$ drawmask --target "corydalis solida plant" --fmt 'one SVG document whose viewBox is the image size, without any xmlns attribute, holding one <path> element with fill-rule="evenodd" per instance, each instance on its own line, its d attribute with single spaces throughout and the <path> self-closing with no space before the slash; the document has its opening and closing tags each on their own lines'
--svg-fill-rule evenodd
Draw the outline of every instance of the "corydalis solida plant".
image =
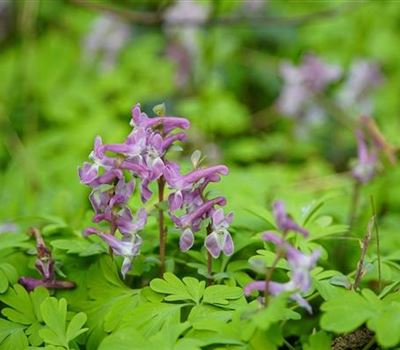
<svg viewBox="0 0 400 350">
<path fill-rule="evenodd" d="M 107 230 L 90 227 L 85 230 L 86 235 L 95 234 L 108 244 L 113 253 L 124 258 L 121 270 L 123 277 L 130 270 L 133 258 L 138 255 L 143 240 L 139 234 L 146 224 L 147 213 L 144 208 L 139 209 L 134 217 L 128 203 L 138 186 L 142 203 L 146 203 L 153 195 L 149 184 L 156 182 L 158 186 L 158 202 L 162 203 L 164 199 L 165 185 L 167 184 L 171 192 L 168 199 L 168 212 L 176 226 L 181 230 L 180 247 L 182 251 L 186 251 L 192 247 L 194 242 L 194 233 L 201 229 L 203 222 L 209 222 L 205 246 L 211 255 L 216 259 L 223 252 L 228 255 L 233 254 L 233 241 L 227 229 L 232 219 L 232 214 L 225 216 L 221 208 L 226 202 L 225 197 L 207 198 L 205 190 L 209 183 L 219 181 L 221 176 L 228 174 L 228 168 L 222 164 L 206 168 L 199 168 L 197 163 L 194 170 L 186 174 L 181 174 L 179 165 L 168 160 L 167 154 L 173 143 L 186 140 L 186 134 L 181 131 L 190 128 L 190 122 L 184 118 L 164 116 L 165 109 L 164 105 L 155 106 L 157 117 L 149 117 L 141 111 L 139 103 L 132 110 L 131 125 L 133 129 L 124 142 L 119 144 L 103 144 L 100 135 L 96 137 L 93 150 L 90 154 L 91 163 L 86 162 L 78 170 L 81 182 L 92 189 L 89 199 L 94 210 L 93 223 L 104 222 L 108 225 Z M 166 238 L 166 229 L 164 221 L 164 211 L 160 204 L 157 208 L 159 212 L 160 270 L 164 273 Z M 181 215 L 175 214 L 179 209 Z"/>
<path fill-rule="evenodd" d="M 264 232 L 261 237 L 264 241 L 273 243 L 276 247 L 276 257 L 271 267 L 267 269 L 265 280 L 252 282 L 246 285 L 244 289 L 245 295 L 249 295 L 256 290 L 264 292 L 264 298 L 263 302 L 267 304 L 267 297 L 270 295 L 275 296 L 288 291 L 292 300 L 296 301 L 298 305 L 304 308 L 310 313 L 312 312 L 311 305 L 299 294 L 309 290 L 311 286 L 311 279 L 310 272 L 315 265 L 320 255 L 320 251 L 316 250 L 309 255 L 304 254 L 290 244 L 287 240 L 287 236 L 289 232 L 294 232 L 306 237 L 310 234 L 307 230 L 299 225 L 287 214 L 284 203 L 280 201 L 273 202 L 273 213 L 280 236 L 273 232 Z M 272 274 L 279 261 L 283 256 L 287 260 L 291 273 L 291 279 L 287 282 L 283 283 L 271 281 Z"/>
</svg>

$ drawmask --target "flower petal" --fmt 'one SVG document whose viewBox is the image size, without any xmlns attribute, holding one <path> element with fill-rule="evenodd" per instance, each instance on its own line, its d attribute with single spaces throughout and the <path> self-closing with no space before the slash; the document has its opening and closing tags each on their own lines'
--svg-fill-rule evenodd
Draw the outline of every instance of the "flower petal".
<svg viewBox="0 0 400 350">
<path fill-rule="evenodd" d="M 179 244 L 181 251 L 185 252 L 187 251 L 193 246 L 194 242 L 194 236 L 192 230 L 188 228 L 186 228 L 183 232 L 180 237 Z"/>
</svg>

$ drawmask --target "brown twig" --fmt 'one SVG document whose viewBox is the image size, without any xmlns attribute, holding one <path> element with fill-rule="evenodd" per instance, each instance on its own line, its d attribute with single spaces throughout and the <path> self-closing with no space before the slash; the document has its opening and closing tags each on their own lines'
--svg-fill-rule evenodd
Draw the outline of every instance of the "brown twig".
<svg viewBox="0 0 400 350">
<path fill-rule="evenodd" d="M 166 230 L 164 220 L 164 212 L 163 208 L 159 207 L 158 209 L 159 213 L 158 222 L 159 220 L 159 248 L 160 270 L 160 276 L 162 277 L 165 271 L 165 266 L 166 244 Z M 157 180 L 158 186 L 158 193 L 159 205 L 164 201 L 165 180 L 163 176 Z"/>
<path fill-rule="evenodd" d="M 378 222 L 377 217 L 375 204 L 373 196 L 371 194 L 370 198 L 372 213 L 373 217 L 375 218 L 374 223 L 374 227 L 376 236 L 377 248 L 377 253 L 378 273 L 378 282 L 379 292 L 381 292 L 382 288 L 381 266 L 380 247 L 380 238 Z"/>
<path fill-rule="evenodd" d="M 368 116 L 362 115 L 360 118 L 360 122 L 362 126 L 364 126 L 366 130 L 374 141 L 377 146 L 381 149 L 391 164 L 395 165 L 397 161 L 396 152 L 396 148 L 387 142 L 383 134 L 374 120 Z"/>
<path fill-rule="evenodd" d="M 361 254 L 360 258 L 357 264 L 357 268 L 354 282 L 352 286 L 353 291 L 354 290 L 358 289 L 359 285 L 364 274 L 365 273 L 364 268 L 364 263 L 367 250 L 372 236 L 372 232 L 375 222 L 375 217 L 373 216 L 370 220 L 368 224 L 367 232 L 362 241 Z"/>
<path fill-rule="evenodd" d="M 244 15 L 234 15 L 210 18 L 205 22 L 201 21 L 183 19 L 172 24 L 175 26 L 230 26 L 234 25 L 247 24 L 267 26 L 297 26 L 302 25 L 314 20 L 318 20 L 339 15 L 356 8 L 359 4 L 351 3 L 353 4 L 346 4 L 332 8 L 314 12 L 309 14 L 286 17 L 264 16 L 257 16 L 251 17 Z M 91 10 L 110 13 L 137 24 L 151 26 L 161 25 L 164 21 L 162 15 L 158 12 L 133 11 L 122 7 L 111 6 L 107 4 L 86 0 L 70 0 L 70 3 Z"/>
</svg>

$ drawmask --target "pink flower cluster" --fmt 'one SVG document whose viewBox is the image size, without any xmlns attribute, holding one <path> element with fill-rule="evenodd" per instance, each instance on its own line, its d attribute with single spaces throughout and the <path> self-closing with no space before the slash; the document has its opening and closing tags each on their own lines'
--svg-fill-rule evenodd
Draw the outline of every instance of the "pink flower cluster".
<svg viewBox="0 0 400 350">
<path fill-rule="evenodd" d="M 138 186 L 142 203 L 147 202 L 153 195 L 150 184 L 161 180 L 168 185 L 171 190 L 169 198 L 169 212 L 173 221 L 182 231 L 180 246 L 183 252 L 191 248 L 194 242 L 193 232 L 199 231 L 203 222 L 209 219 L 212 231 L 207 237 L 205 246 L 214 257 L 218 257 L 221 251 L 228 255 L 233 253 L 233 241 L 227 229 L 232 219 L 232 214 L 225 216 L 222 210 L 215 207 L 225 205 L 226 200 L 222 197 L 207 200 L 204 190 L 209 183 L 219 181 L 221 176 L 228 174 L 228 168 L 222 164 L 202 169 L 196 169 L 188 174 L 181 175 L 178 165 L 167 160 L 167 152 L 176 141 L 186 140 L 186 134 L 181 131 L 190 128 L 188 119 L 168 116 L 149 117 L 141 111 L 139 103 L 132 110 L 131 126 L 134 128 L 123 143 L 104 144 L 99 136 L 95 137 L 94 148 L 89 157 L 91 162 L 86 162 L 79 169 L 79 176 L 82 183 L 93 189 L 89 198 L 94 211 L 93 222 L 107 222 L 109 230 L 105 231 L 93 227 L 85 229 L 85 235 L 96 234 L 109 245 L 114 254 L 123 256 L 122 272 L 124 276 L 130 270 L 133 258 L 139 253 L 142 240 L 138 233 L 145 227 L 148 212 L 142 207 L 134 216 L 127 204 Z M 176 210 L 184 213 L 177 217 Z M 122 237 L 117 239 L 117 230 Z"/>
</svg>

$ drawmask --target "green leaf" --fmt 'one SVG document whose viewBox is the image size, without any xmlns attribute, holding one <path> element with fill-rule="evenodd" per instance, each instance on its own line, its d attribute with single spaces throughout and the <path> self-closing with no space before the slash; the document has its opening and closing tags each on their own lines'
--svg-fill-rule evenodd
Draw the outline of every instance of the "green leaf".
<svg viewBox="0 0 400 350">
<path fill-rule="evenodd" d="M 21 324 L 5 320 L 6 319 L 0 319 L 0 344 L 2 344 L 5 339 L 15 333 L 19 331 L 23 331 L 25 327 Z"/>
<path fill-rule="evenodd" d="M 56 298 L 50 297 L 43 302 L 41 306 L 41 310 L 43 319 L 47 327 L 39 331 L 40 335 L 46 343 L 67 348 L 68 346 L 68 342 L 65 333 L 65 328 L 67 312 L 67 303 L 64 298 L 57 300 Z"/>
<path fill-rule="evenodd" d="M 29 344 L 26 336 L 22 329 L 13 332 L 9 334 L 9 335 L 0 345 L 2 350 L 14 350 L 19 349 L 23 350 L 28 349 Z"/>
<path fill-rule="evenodd" d="M 69 254 L 76 254 L 83 257 L 88 256 L 97 255 L 106 252 L 105 247 L 100 244 L 96 242 L 91 242 L 90 240 L 76 239 L 61 239 L 57 240 L 51 241 L 51 245 L 55 248 L 62 250 L 64 250 Z"/>
<path fill-rule="evenodd" d="M 30 239 L 28 235 L 11 233 L 4 233 L 0 235 L 0 250 L 11 248 L 33 248 L 33 244 L 26 242 Z"/>
<path fill-rule="evenodd" d="M 375 316 L 368 320 L 367 324 L 368 328 L 372 330 L 376 333 L 376 337 L 379 344 L 385 347 L 391 347 L 395 346 L 400 343 L 400 332 L 394 330 L 400 330 L 400 301 L 391 301 L 389 297 L 389 300 L 384 300 L 381 307 L 378 311 Z"/>
<path fill-rule="evenodd" d="M 299 319 L 300 315 L 287 307 L 288 294 L 283 293 L 278 296 L 271 299 L 267 307 L 261 309 L 257 308 L 251 318 L 252 322 L 256 325 L 256 327 L 262 330 L 268 330 L 272 326 L 277 323 L 283 320 L 294 319 Z"/>
<path fill-rule="evenodd" d="M 41 305 L 41 309 L 43 320 L 47 326 L 39 330 L 39 334 L 47 344 L 58 346 L 69 349 L 69 343 L 78 336 L 88 330 L 88 328 L 82 328 L 87 319 L 86 315 L 82 312 L 75 315 L 69 323 L 68 327 L 66 326 L 67 320 L 67 301 L 63 298 L 59 300 L 49 296 Z"/>
<path fill-rule="evenodd" d="M 87 324 L 89 328 L 88 334 L 88 338 L 86 346 L 88 350 L 97 350 L 100 343 L 106 334 L 105 330 L 110 331 L 114 330 L 119 323 L 121 316 L 122 310 L 133 310 L 138 301 L 138 291 L 128 288 L 121 280 L 117 269 L 112 259 L 107 256 L 101 256 L 90 268 L 88 272 L 87 283 L 89 300 L 85 301 L 82 305 L 81 309 L 88 315 L 88 320 Z"/>
<path fill-rule="evenodd" d="M 191 300 L 198 304 L 203 294 L 205 286 L 205 282 L 200 280 L 200 282 L 196 279 L 191 277 L 187 277 L 183 278 L 183 282 L 173 274 L 168 272 L 164 274 L 163 279 L 156 278 L 150 282 L 150 287 L 156 292 L 164 294 L 169 294 L 164 299 L 168 301 Z"/>
<path fill-rule="evenodd" d="M 331 348 L 332 340 L 330 336 L 326 333 L 322 331 L 316 333 L 311 335 L 308 339 L 308 343 L 304 344 L 303 346 L 303 350 L 330 350 Z"/>
<path fill-rule="evenodd" d="M 67 339 L 69 342 L 88 330 L 88 328 L 82 328 L 85 323 L 86 323 L 87 319 L 86 313 L 80 312 L 73 317 L 68 326 L 66 335 Z"/>
<path fill-rule="evenodd" d="M 326 330 L 332 331 L 337 333 L 350 332 L 356 329 L 369 319 L 374 312 L 369 302 L 360 295 L 353 291 L 344 291 L 341 296 L 327 301 L 320 308 L 325 312 L 321 318 L 321 327 Z M 351 311 L 349 313 L 349 307 L 351 307 Z"/>
<path fill-rule="evenodd" d="M 48 295 L 48 291 L 42 287 L 35 288 L 35 290 L 29 294 L 21 285 L 17 284 L 13 288 L 8 290 L 6 294 L 0 296 L 0 301 L 8 305 L 9 307 L 3 309 L 2 314 L 12 321 L 26 325 L 30 325 L 38 321 L 41 321 L 41 317 L 38 309 L 37 309 L 40 304 Z"/>
<path fill-rule="evenodd" d="M 239 299 L 243 296 L 243 292 L 242 288 L 238 287 L 233 287 L 222 285 L 213 285 L 215 286 L 210 286 L 206 288 L 203 298 L 203 302 L 206 303 L 216 305 L 224 305 L 224 306 L 229 304 L 231 300 Z"/>
<path fill-rule="evenodd" d="M 38 333 L 41 327 L 42 317 L 39 308 L 43 300 L 45 300 L 49 295 L 47 290 L 41 286 L 37 288 L 29 294 L 22 286 L 17 284 L 12 288 L 8 289 L 7 293 L 0 296 L 0 300 L 8 306 L 2 310 L 3 315 L 7 317 L 11 321 L 16 324 L 19 324 L 29 338 L 29 342 L 33 345 L 39 345 L 43 342 Z"/>
</svg>

